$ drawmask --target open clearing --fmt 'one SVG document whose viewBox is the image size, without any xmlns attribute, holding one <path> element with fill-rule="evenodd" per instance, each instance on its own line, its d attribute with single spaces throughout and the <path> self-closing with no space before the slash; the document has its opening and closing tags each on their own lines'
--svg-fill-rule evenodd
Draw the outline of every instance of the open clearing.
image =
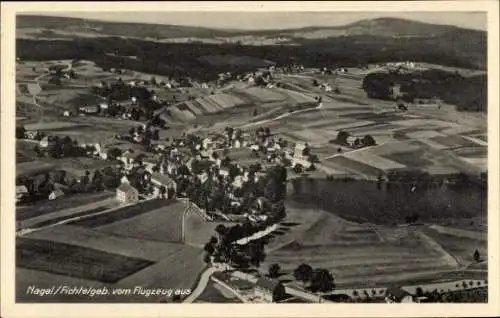
<svg viewBox="0 0 500 318">
<path fill-rule="evenodd" d="M 301 212 L 307 216 L 296 223 L 291 221 L 290 229 L 274 239 L 268 249 L 264 267 L 274 263 L 280 264 L 287 278 L 299 264 L 306 263 L 315 268 L 319 267 L 331 270 L 338 285 L 361 285 L 375 286 L 383 282 L 390 282 L 394 280 L 402 280 L 415 275 L 426 275 L 430 271 L 446 271 L 453 270 L 457 264 L 450 262 L 448 254 L 419 238 L 411 228 L 383 227 L 366 224 L 359 224 L 347 221 L 325 211 L 296 207 L 288 210 L 289 218 L 293 219 Z"/>
<path fill-rule="evenodd" d="M 63 284 L 92 286 L 99 287 L 104 280 L 106 286 L 113 288 L 132 288 L 139 286 L 146 288 L 169 288 L 192 289 L 198 275 L 205 266 L 202 260 L 202 253 L 200 249 L 182 244 L 149 240 L 144 233 L 137 233 L 131 238 L 122 233 L 117 235 L 102 232 L 98 229 L 94 229 L 71 225 L 61 225 L 30 233 L 18 239 L 19 243 L 27 239 L 31 242 L 45 241 L 51 250 L 38 249 L 37 254 L 28 259 L 27 264 L 17 268 L 18 275 L 24 274 L 18 278 L 18 287 L 23 291 L 17 293 L 17 300 L 22 301 L 33 301 L 35 296 L 25 294 L 26 288 L 31 285 L 36 284 L 41 288 L 49 288 L 54 284 Z M 142 295 L 109 295 L 107 296 L 95 296 L 91 299 L 96 302 L 158 302 L 167 296 L 158 296 L 146 297 Z M 83 297 L 66 296 L 49 296 L 47 301 L 75 302 L 90 301 L 90 296 Z M 96 264 L 94 271 L 88 271 L 74 270 L 73 267 L 87 261 Z M 67 257 L 69 260 L 58 265 L 51 265 L 51 262 L 64 261 Z"/>
<path fill-rule="evenodd" d="M 475 250 L 478 250 L 482 258 L 486 258 L 487 254 L 487 243 L 484 239 L 486 232 L 482 235 L 479 233 L 475 235 L 471 235 L 465 236 L 463 231 L 445 229 L 441 227 L 434 227 L 430 227 L 422 230 L 425 234 L 437 242 L 458 259 L 463 265 L 468 265 L 474 262 L 473 255 Z"/>
<path fill-rule="evenodd" d="M 120 221 L 119 219 L 111 224 L 94 227 L 95 230 L 117 235 L 131 237 L 136 237 L 148 240 L 178 242 L 182 242 L 182 229 L 183 213 L 186 207 L 184 203 L 180 202 L 172 202 L 171 204 L 163 206 L 161 208 L 148 211 L 144 208 L 146 212 L 136 216 L 130 217 Z"/>
<path fill-rule="evenodd" d="M 152 262 L 140 259 L 131 258 L 82 247 L 61 243 L 23 238 L 18 238 L 16 242 L 16 263 L 18 267 L 49 272 L 55 274 L 71 276 L 84 279 L 95 280 L 106 283 L 114 283 L 127 276 L 152 264 Z M 81 266 L 82 263 L 87 265 L 84 267 Z"/>
<path fill-rule="evenodd" d="M 115 194 L 111 192 L 102 192 L 98 193 L 85 193 L 72 196 L 68 196 L 60 198 L 56 200 L 47 200 L 43 202 L 43 204 L 20 206 L 19 205 L 16 209 L 17 220 L 22 220 L 30 218 L 44 214 L 81 206 L 88 204 L 97 202 L 103 200 L 108 199 L 115 196 Z"/>
</svg>

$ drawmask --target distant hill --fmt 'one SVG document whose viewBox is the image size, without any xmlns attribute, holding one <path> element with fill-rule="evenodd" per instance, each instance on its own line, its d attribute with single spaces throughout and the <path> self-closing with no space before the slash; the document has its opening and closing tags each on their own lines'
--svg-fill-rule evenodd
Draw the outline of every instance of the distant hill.
<svg viewBox="0 0 500 318">
<path fill-rule="evenodd" d="M 17 15 L 17 56 L 22 59 L 32 60 L 83 59 L 95 61 L 99 67 L 125 68 L 152 74 L 179 77 L 187 76 L 204 81 L 211 80 L 221 72 L 245 72 L 254 69 L 256 60 L 259 64 L 271 62 L 280 65 L 299 63 L 307 67 L 342 66 L 358 66 L 363 64 L 406 60 L 450 66 L 485 70 L 487 63 L 486 51 L 487 32 L 459 28 L 454 26 L 438 25 L 393 18 L 382 18 L 359 21 L 348 25 L 331 27 L 311 27 L 294 29 L 249 31 L 245 30 L 228 30 L 158 24 L 113 22 L 61 17 Z M 135 56 L 136 60 L 125 59 L 118 56 Z"/>
<path fill-rule="evenodd" d="M 389 37 L 434 37 L 446 35 L 452 33 L 468 33 L 480 36 L 486 32 L 460 28 L 453 26 L 432 24 L 396 18 L 382 18 L 363 20 L 343 26 L 325 27 L 313 27 L 279 30 L 261 30 L 257 31 L 213 29 L 207 28 L 171 25 L 138 23 L 110 22 L 75 18 L 27 15 L 17 15 L 17 29 L 42 29 L 66 32 L 98 34 L 102 35 L 165 39 L 170 38 L 202 38 L 250 36 L 284 37 L 314 39 L 320 39 L 332 37 L 355 36 L 361 36 L 365 35 Z"/>
<path fill-rule="evenodd" d="M 366 35 L 392 37 L 431 37 L 440 36 L 452 32 L 458 32 L 469 31 L 480 33 L 480 31 L 469 30 L 447 25 L 440 25 L 425 23 L 403 19 L 391 18 L 376 18 L 378 19 L 363 20 L 350 24 L 344 26 L 327 28 L 321 27 L 292 31 L 297 34 L 301 33 L 305 37 L 310 37 L 319 32 L 323 32 L 328 36 L 353 36 Z"/>
<path fill-rule="evenodd" d="M 103 35 L 113 36 L 162 38 L 191 37 L 196 37 L 205 38 L 223 36 L 230 36 L 234 33 L 228 31 L 205 28 L 184 26 L 138 23 L 112 22 L 64 17 L 26 15 L 18 15 L 16 18 L 16 28 L 18 32 L 24 29 L 42 29 L 65 32 L 71 32 L 76 34 L 89 33 L 95 35 Z"/>
</svg>

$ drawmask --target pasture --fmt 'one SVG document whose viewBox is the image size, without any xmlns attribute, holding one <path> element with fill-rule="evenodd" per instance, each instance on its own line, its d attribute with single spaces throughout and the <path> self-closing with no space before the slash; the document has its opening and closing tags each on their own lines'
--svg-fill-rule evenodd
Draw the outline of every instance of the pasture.
<svg viewBox="0 0 500 318">
<path fill-rule="evenodd" d="M 475 250 L 477 249 L 483 259 L 486 259 L 488 254 L 487 246 L 486 233 L 474 232 L 467 233 L 467 230 L 456 230 L 439 226 L 430 226 L 422 230 L 425 234 L 434 240 L 455 257 L 456 257 L 462 265 L 469 265 L 475 262 L 473 256 Z"/>
<path fill-rule="evenodd" d="M 148 240 L 175 242 L 182 242 L 183 213 L 186 207 L 184 203 L 180 202 L 171 203 L 150 211 L 143 207 L 146 212 L 135 216 L 125 218 L 121 220 L 116 214 L 113 223 L 103 225 L 94 227 L 94 230 L 116 235 L 131 237 L 135 237 Z"/>
<path fill-rule="evenodd" d="M 118 209 L 118 214 L 111 212 L 100 216 L 88 218 L 86 223 L 79 222 L 42 229 L 18 238 L 22 253 L 23 261 L 16 270 L 19 275 L 16 284 L 23 292 L 17 292 L 17 301 L 32 301 L 37 297 L 24 292 L 29 285 L 35 284 L 42 288 L 48 288 L 54 284 L 72 284 L 98 287 L 103 285 L 113 288 L 133 288 L 139 286 L 146 288 L 167 288 L 192 289 L 199 274 L 205 266 L 202 260 L 202 251 L 197 248 L 177 243 L 168 242 L 163 234 L 181 228 L 172 211 L 156 209 L 152 206 L 139 205 L 144 211 Z M 122 295 L 93 296 L 92 301 L 99 302 L 159 302 L 168 296 Z M 89 296 L 74 296 L 54 295 L 47 298 L 53 301 L 66 302 L 85 302 L 90 300 Z M 81 266 L 82 262 L 94 265 Z M 61 262 L 54 266 L 53 262 Z"/>
<path fill-rule="evenodd" d="M 47 200 L 34 205 L 22 206 L 18 206 L 16 209 L 16 220 L 24 220 L 50 213 L 76 208 L 90 204 L 94 204 L 111 198 L 116 195 L 112 192 L 101 192 L 97 193 L 83 193 L 76 195 L 69 195 L 59 198 L 56 200 Z"/>
<path fill-rule="evenodd" d="M 115 283 L 121 279 L 135 272 L 153 264 L 153 262 L 135 258 L 129 258 L 119 255 L 73 245 L 25 238 L 18 238 L 16 241 L 16 263 L 17 267 L 47 272 L 59 275 L 64 275 L 89 280 L 93 280 L 105 283 Z"/>
<path fill-rule="evenodd" d="M 207 286 L 203 291 L 201 295 L 198 297 L 194 303 L 242 303 L 238 298 L 224 287 L 212 281 L 210 281 Z"/>
<path fill-rule="evenodd" d="M 412 228 L 401 228 L 389 226 L 378 226 L 370 224 L 361 224 L 348 221 L 326 211 L 294 203 L 287 203 L 287 219 L 282 224 L 281 233 L 271 235 L 271 239 L 266 251 L 267 256 L 262 267 L 267 268 L 270 264 L 277 263 L 281 266 L 283 275 L 281 279 L 294 279 L 291 275 L 296 267 L 303 263 L 309 264 L 314 268 L 326 268 L 333 273 L 337 286 L 372 286 L 426 276 L 431 272 L 441 271 L 445 272 L 454 270 L 456 265 L 447 254 L 416 234 Z"/>
<path fill-rule="evenodd" d="M 29 176 L 41 174 L 51 171 L 55 168 L 55 165 L 53 164 L 43 162 L 33 161 L 27 161 L 25 162 L 20 162 L 16 164 L 16 177 L 27 176 Z"/>
</svg>

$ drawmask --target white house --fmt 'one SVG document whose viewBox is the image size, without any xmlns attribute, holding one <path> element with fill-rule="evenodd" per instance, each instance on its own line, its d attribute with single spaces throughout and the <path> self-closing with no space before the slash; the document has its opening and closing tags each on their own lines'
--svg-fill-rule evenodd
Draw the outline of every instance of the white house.
<svg viewBox="0 0 500 318">
<path fill-rule="evenodd" d="M 239 176 L 236 176 L 232 184 L 233 186 L 233 187 L 237 188 L 241 188 L 243 185 L 243 181 L 244 183 L 243 176 L 241 175 L 237 175 Z"/>
<path fill-rule="evenodd" d="M 138 201 L 139 197 L 139 193 L 137 189 L 132 186 L 128 183 L 123 183 L 117 188 L 116 193 L 116 197 L 119 202 L 126 204 L 134 203 Z"/>
<path fill-rule="evenodd" d="M 404 290 L 400 288 L 389 288 L 386 290 L 385 299 L 386 303 L 414 303 L 413 296 Z"/>
<path fill-rule="evenodd" d="M 204 149 L 208 149 L 212 147 L 213 146 L 213 142 L 211 138 L 207 137 L 203 139 L 202 144 L 202 145 Z"/>
<path fill-rule="evenodd" d="M 53 191 L 49 194 L 49 195 L 48 199 L 51 200 L 55 200 L 55 199 L 60 197 L 64 195 L 64 192 L 62 190 L 58 189 L 57 189 Z"/>
<path fill-rule="evenodd" d="M 21 200 L 29 194 L 28 189 L 23 185 L 19 185 L 21 186 L 16 186 L 16 202 L 17 202 Z"/>
<path fill-rule="evenodd" d="M 254 144 L 250 146 L 250 149 L 253 150 L 258 151 L 260 149 L 259 145 L 255 144 Z"/>
<path fill-rule="evenodd" d="M 50 141 L 48 136 L 45 136 L 44 138 L 40 140 L 39 144 L 40 148 L 45 148 L 49 147 Z"/>
<path fill-rule="evenodd" d="M 294 153 L 294 158 L 299 159 L 304 159 L 303 154 L 304 149 L 306 148 L 305 144 L 301 143 L 297 143 L 295 146 Z"/>
<path fill-rule="evenodd" d="M 222 177 L 227 177 L 229 175 L 229 171 L 226 169 L 223 168 L 219 170 L 219 175 L 224 176 Z"/>
</svg>

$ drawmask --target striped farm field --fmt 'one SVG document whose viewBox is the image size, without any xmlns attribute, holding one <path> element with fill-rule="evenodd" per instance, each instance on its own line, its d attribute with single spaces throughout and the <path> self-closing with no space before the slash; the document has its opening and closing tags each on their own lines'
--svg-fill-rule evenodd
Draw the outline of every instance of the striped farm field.
<svg viewBox="0 0 500 318">
<path fill-rule="evenodd" d="M 417 150 L 387 154 L 383 156 L 388 159 L 403 165 L 413 168 L 421 168 L 430 166 L 434 164 L 433 162 L 425 158 L 425 150 L 421 149 L 417 149 Z"/>
<path fill-rule="evenodd" d="M 348 131 L 350 130 L 348 129 L 361 127 L 373 124 L 375 122 L 369 121 L 362 121 L 350 120 L 350 122 L 341 123 L 337 124 L 325 124 L 321 126 L 317 126 L 314 128 L 326 128 L 331 131 L 335 131 L 344 130 Z"/>
<path fill-rule="evenodd" d="M 438 252 L 424 245 L 418 247 L 408 246 L 404 243 L 397 244 L 379 243 L 369 244 L 360 244 L 312 246 L 308 247 L 296 244 L 275 251 L 267 255 L 264 266 L 275 263 L 279 263 L 284 273 L 291 273 L 299 264 L 306 263 L 315 268 L 325 268 L 331 271 L 337 284 L 349 284 L 376 285 L 382 282 L 389 282 L 404 279 L 420 273 L 424 274 L 429 271 L 455 269 Z"/>
<path fill-rule="evenodd" d="M 434 130 L 420 130 L 422 131 L 410 132 L 412 133 L 407 133 L 407 136 L 413 139 L 417 139 L 432 138 L 440 136 L 445 136 L 445 135 L 441 133 Z"/>
<path fill-rule="evenodd" d="M 488 154 L 488 148 L 479 146 L 477 147 L 469 147 L 461 148 L 454 150 L 454 154 L 455 153 L 459 156 L 468 158 L 472 158 L 479 157 L 486 158 Z"/>
<path fill-rule="evenodd" d="M 348 152 L 344 154 L 345 157 L 359 162 L 376 168 L 385 171 L 389 170 L 406 168 L 406 166 L 402 164 L 395 162 L 380 156 L 375 155 L 365 151 L 361 150 L 362 151 L 356 151 Z"/>
<path fill-rule="evenodd" d="M 399 128 L 401 127 L 396 125 L 390 124 L 374 124 L 372 125 L 364 126 L 350 129 L 349 132 L 354 135 L 367 134 L 375 135 L 379 133 L 385 134 L 390 133 L 394 130 Z"/>
<path fill-rule="evenodd" d="M 351 172 L 371 177 L 377 177 L 384 171 L 373 166 L 351 159 L 346 157 L 342 155 L 339 155 L 326 160 L 325 164 L 332 163 L 336 166 L 339 166 Z"/>
<path fill-rule="evenodd" d="M 197 100 L 191 101 L 194 106 L 200 109 L 205 113 L 213 113 L 218 111 L 219 109 L 214 107 L 213 105 L 208 102 L 203 98 L 198 98 Z"/>
<path fill-rule="evenodd" d="M 106 283 L 114 283 L 131 274 L 153 264 L 153 262 L 144 259 L 132 258 L 88 248 L 69 244 L 52 242 L 51 241 L 22 238 L 16 238 L 16 263 L 17 267 L 47 272 L 60 275 L 72 276 L 73 277 Z M 82 263 L 87 266 L 81 266 Z"/>
<path fill-rule="evenodd" d="M 309 128 L 320 128 L 333 127 L 333 126 L 342 124 L 351 123 L 352 121 L 348 119 L 330 118 L 320 118 L 320 119 L 313 121 L 315 122 L 305 123 L 305 125 Z"/>
<path fill-rule="evenodd" d="M 73 128 L 78 128 L 82 126 L 83 125 L 72 122 L 58 121 L 55 121 L 51 122 L 42 122 L 38 123 L 28 124 L 25 125 L 25 129 L 29 131 L 40 130 L 38 131 L 49 130 L 59 130 Z"/>
<path fill-rule="evenodd" d="M 441 131 L 443 134 L 450 135 L 466 135 L 475 132 L 477 132 L 477 128 L 473 127 L 455 126 L 454 127 L 445 129 Z"/>
<path fill-rule="evenodd" d="M 34 284 L 42 288 L 49 288 L 55 284 L 96 287 L 103 286 L 118 288 L 132 288 L 139 286 L 146 288 L 157 288 L 163 286 L 170 288 L 188 289 L 193 287 L 198 276 L 205 266 L 202 260 L 202 251 L 195 247 L 174 243 L 140 239 L 100 232 L 91 229 L 66 225 L 61 225 L 30 233 L 17 239 L 18 253 L 16 288 L 25 291 L 27 287 Z M 157 302 L 166 296 L 122 295 L 94 296 L 96 297 L 67 295 L 47 296 L 43 301 L 62 302 Z M 18 301 L 34 301 L 35 297 L 19 291 L 16 296 Z M 81 267 L 82 262 L 91 265 Z"/>
<path fill-rule="evenodd" d="M 366 151 L 375 155 L 382 156 L 390 155 L 390 154 L 394 153 L 405 152 L 409 152 L 414 151 L 419 149 L 419 145 L 414 145 L 404 141 L 392 141 L 394 142 L 377 145 L 366 149 Z"/>
<path fill-rule="evenodd" d="M 195 106 L 192 102 L 193 101 L 187 101 L 184 103 L 188 108 L 188 109 L 196 115 L 199 116 L 199 115 L 203 115 L 203 111 L 198 107 Z"/>
<path fill-rule="evenodd" d="M 305 141 L 314 144 L 318 144 L 325 143 L 332 139 L 333 137 L 326 134 L 323 130 L 317 129 L 307 129 L 303 130 L 291 132 L 296 138 L 297 139 Z"/>
<path fill-rule="evenodd" d="M 471 147 L 478 146 L 478 144 L 462 136 L 458 135 L 448 135 L 446 136 L 438 136 L 431 138 L 429 138 L 433 141 L 443 145 L 449 148 L 466 147 Z"/>
<path fill-rule="evenodd" d="M 483 171 L 487 171 L 488 167 L 488 158 L 484 157 L 480 158 L 476 157 L 462 157 L 462 160 L 468 163 L 477 167 Z"/>
<path fill-rule="evenodd" d="M 257 87 L 250 87 L 241 92 L 250 97 L 251 99 L 256 100 L 262 103 L 264 103 L 284 100 L 284 96 L 276 91 L 270 89 Z"/>
<path fill-rule="evenodd" d="M 93 228 L 97 231 L 117 235 L 157 241 L 178 242 L 182 242 L 182 219 L 185 208 L 185 204 L 181 202 L 177 202 L 161 207 L 157 209 L 121 220 L 117 219 L 115 222 Z"/>
</svg>

